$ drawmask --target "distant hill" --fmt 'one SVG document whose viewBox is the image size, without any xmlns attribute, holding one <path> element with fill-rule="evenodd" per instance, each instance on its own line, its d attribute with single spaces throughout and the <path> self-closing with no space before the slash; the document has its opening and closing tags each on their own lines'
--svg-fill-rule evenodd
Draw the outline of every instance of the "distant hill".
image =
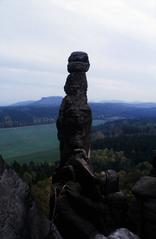
<svg viewBox="0 0 156 239">
<path fill-rule="evenodd" d="M 90 103 L 91 109 L 92 107 L 93 117 L 96 119 L 103 119 L 109 117 L 114 117 L 132 119 L 153 118 L 155 118 L 156 120 L 156 105 L 155 103 L 151 104 L 145 103 L 141 103 L 137 104 L 133 103 Z"/>
<path fill-rule="evenodd" d="M 156 107 L 156 103 L 152 102 L 127 102 L 116 100 L 112 100 L 108 101 L 108 100 L 106 101 L 102 101 L 96 102 L 92 101 L 91 100 L 90 105 L 102 106 L 107 106 L 111 107 L 114 106 L 118 108 L 120 107 L 137 108 L 154 108 Z M 63 98 L 64 97 L 58 96 L 50 96 L 48 97 L 43 97 L 39 100 L 30 101 L 32 100 L 18 102 L 11 105 L 9 105 L 9 107 L 12 106 L 60 106 L 61 102 Z"/>
<path fill-rule="evenodd" d="M 10 105 L 11 106 L 26 106 L 31 104 L 35 102 L 36 101 L 20 101 L 22 102 L 18 102 Z"/>
<path fill-rule="evenodd" d="M 18 102 L 14 104 L 13 104 L 9 106 L 59 106 L 61 103 L 63 97 L 59 96 L 50 96 L 48 97 L 43 97 L 39 100 L 35 101 L 28 101 Z"/>
<path fill-rule="evenodd" d="M 52 123 L 56 121 L 60 105 L 62 100 L 62 96 L 51 96 L 49 97 L 44 97 L 37 101 L 33 101 L 19 102 L 13 105 L 5 107 L 0 107 L 0 128 L 13 127 L 25 126 L 30 125 L 41 124 L 45 124 Z M 128 119 L 156 119 L 156 103 L 141 103 L 135 102 L 137 103 L 113 102 L 102 102 L 98 103 L 90 102 L 89 104 L 92 110 L 93 120 L 105 120 Z"/>
<path fill-rule="evenodd" d="M 139 108 L 155 108 L 156 107 L 156 103 L 151 102 L 139 103 L 135 102 L 137 103 L 134 103 L 132 104 Z"/>
</svg>

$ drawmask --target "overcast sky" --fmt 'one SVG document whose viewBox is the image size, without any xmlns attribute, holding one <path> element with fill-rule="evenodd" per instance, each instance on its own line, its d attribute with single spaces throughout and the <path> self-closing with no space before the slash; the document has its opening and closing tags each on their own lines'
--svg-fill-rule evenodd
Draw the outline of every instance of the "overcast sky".
<svg viewBox="0 0 156 239">
<path fill-rule="evenodd" d="M 66 65 L 68 57 L 72 51 L 82 50 L 88 53 L 91 65 L 90 69 L 87 75 L 89 87 L 88 94 L 90 100 L 110 100 L 114 99 L 118 100 L 137 101 L 156 101 L 156 0 L 73 0 L 0 0 L 0 104 L 6 104 L 18 101 L 37 99 L 43 96 L 60 95 L 64 95 L 63 88 L 67 75 Z"/>
</svg>

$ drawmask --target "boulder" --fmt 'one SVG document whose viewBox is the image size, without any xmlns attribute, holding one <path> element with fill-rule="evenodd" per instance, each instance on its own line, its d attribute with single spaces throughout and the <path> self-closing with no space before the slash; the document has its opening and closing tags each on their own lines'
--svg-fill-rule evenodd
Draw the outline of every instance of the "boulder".
<svg viewBox="0 0 156 239">
<path fill-rule="evenodd" d="M 144 176 L 146 177 L 143 177 L 136 183 L 132 189 L 132 191 L 137 197 L 146 198 L 156 198 L 156 177 Z"/>
</svg>

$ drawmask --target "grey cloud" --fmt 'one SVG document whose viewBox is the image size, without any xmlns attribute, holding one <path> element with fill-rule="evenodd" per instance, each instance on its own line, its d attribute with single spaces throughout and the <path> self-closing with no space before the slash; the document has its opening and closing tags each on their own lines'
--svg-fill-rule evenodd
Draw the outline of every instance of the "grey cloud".
<svg viewBox="0 0 156 239">
<path fill-rule="evenodd" d="M 77 50 L 83 50 L 88 52 L 90 58 L 91 66 L 88 76 L 89 82 L 89 95 L 90 99 L 97 97 L 95 90 L 97 88 L 98 97 L 102 99 L 114 98 L 119 99 L 125 99 L 138 100 L 151 99 L 156 100 L 156 96 L 152 89 L 156 87 L 156 72 L 154 69 L 156 65 L 156 44 L 153 39 L 152 44 L 148 43 L 148 36 L 142 34 L 148 32 L 147 28 L 140 29 L 141 35 L 130 28 L 125 23 L 127 19 L 122 19 L 122 13 L 121 11 L 120 21 L 113 16 L 112 12 L 106 12 L 111 17 L 104 23 L 104 16 L 98 17 L 92 8 L 93 14 L 88 14 L 88 11 L 81 13 L 81 8 L 76 11 L 66 6 L 67 1 L 60 0 L 59 3 L 53 0 L 45 0 L 44 3 L 40 0 L 6 0 L 0 2 L 0 36 L 1 40 L 0 51 L 0 84 L 6 93 L 0 96 L 0 102 L 4 102 L 4 98 L 9 101 L 16 99 L 16 100 L 31 99 L 48 95 L 63 95 L 63 86 L 68 73 L 66 69 L 67 59 L 71 52 Z M 136 8 L 139 19 L 139 13 L 144 13 L 148 21 L 148 17 L 151 11 L 150 6 L 146 14 L 146 7 L 150 5 L 144 0 L 141 7 L 133 1 L 128 0 L 124 1 L 123 0 L 126 12 L 128 4 L 134 11 Z M 119 22 L 123 23 L 123 27 L 120 28 Z M 24 92 L 23 97 L 21 93 L 22 88 Z M 141 19 L 145 16 L 141 15 Z M 156 19 L 152 14 L 152 18 Z M 149 92 L 146 92 L 147 87 Z"/>
</svg>

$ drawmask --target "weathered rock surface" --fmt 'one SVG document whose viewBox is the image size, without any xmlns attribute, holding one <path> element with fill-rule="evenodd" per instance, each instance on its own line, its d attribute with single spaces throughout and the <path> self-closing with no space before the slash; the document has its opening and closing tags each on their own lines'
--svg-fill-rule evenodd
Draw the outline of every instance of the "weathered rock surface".
<svg viewBox="0 0 156 239">
<path fill-rule="evenodd" d="M 8 166 L 0 156 L 0 238 L 3 239 L 43 239 L 48 235 L 50 225 L 48 220 L 39 211 L 34 201 L 31 196 L 29 187 L 22 181 L 15 171 L 8 167 Z"/>
<path fill-rule="evenodd" d="M 66 95 L 62 102 L 57 122 L 58 136 L 60 143 L 60 166 L 55 170 L 55 174 L 53 177 L 53 183 L 54 189 L 57 193 L 57 203 L 52 206 L 52 208 L 56 208 L 54 221 L 61 234 L 64 239 L 74 238 L 75 239 L 104 239 L 112 232 L 117 229 L 125 226 L 126 211 L 127 203 L 124 194 L 119 191 L 119 181 L 117 173 L 112 170 L 108 170 L 100 176 L 95 176 L 91 168 L 89 157 L 90 149 L 90 140 L 92 116 L 91 111 L 87 103 L 87 81 L 85 72 L 89 69 L 89 62 L 87 54 L 83 52 L 73 52 L 68 60 L 68 70 L 71 74 L 67 78 L 64 88 Z M 112 238 L 119 238 L 118 235 L 122 238 L 136 239 L 131 232 L 121 230 L 120 232 L 112 235 Z"/>
<path fill-rule="evenodd" d="M 104 235 L 100 234 L 98 234 L 94 236 L 95 237 L 90 239 L 107 239 Z"/>
<path fill-rule="evenodd" d="M 90 147 L 91 127 L 92 119 L 90 107 L 87 103 L 87 81 L 85 72 L 89 69 L 89 64 L 88 55 L 83 52 L 73 52 L 69 58 L 68 63 L 68 71 L 72 73 L 68 75 L 64 88 L 66 95 L 63 100 L 61 105 L 57 122 L 58 136 L 60 143 L 60 165 L 63 167 L 72 155 L 75 149 L 84 149 L 88 157 Z"/>
<path fill-rule="evenodd" d="M 138 239 L 140 238 L 136 235 L 132 233 L 132 232 L 125 228 L 121 228 L 117 229 L 115 232 L 111 233 L 108 237 L 103 236 L 105 235 L 99 234 L 98 234 L 93 238 L 91 239 Z"/>
<path fill-rule="evenodd" d="M 108 239 L 139 239 L 139 237 L 134 234 L 127 229 L 125 228 L 122 228 L 118 229 L 109 236 L 108 235 Z"/>
<path fill-rule="evenodd" d="M 149 238 L 149 234 L 150 235 L 150 239 L 155 239 L 156 237 L 156 232 L 155 228 L 156 224 L 156 178 L 154 177 L 146 176 L 148 177 L 142 177 L 135 185 L 132 189 L 132 191 L 137 199 L 140 211 L 139 230 L 140 230 L 139 234 L 141 235 L 141 238 L 145 239 Z"/>
<path fill-rule="evenodd" d="M 136 196 L 144 198 L 145 197 L 155 198 L 156 200 L 156 177 L 155 177 L 145 176 L 147 177 L 142 177 L 135 185 L 132 190 L 132 191 Z"/>
<path fill-rule="evenodd" d="M 68 60 L 68 64 L 67 68 L 69 73 L 76 72 L 87 72 L 89 69 L 90 64 L 89 63 L 88 55 L 84 52 L 73 52 L 70 56 Z"/>
</svg>

